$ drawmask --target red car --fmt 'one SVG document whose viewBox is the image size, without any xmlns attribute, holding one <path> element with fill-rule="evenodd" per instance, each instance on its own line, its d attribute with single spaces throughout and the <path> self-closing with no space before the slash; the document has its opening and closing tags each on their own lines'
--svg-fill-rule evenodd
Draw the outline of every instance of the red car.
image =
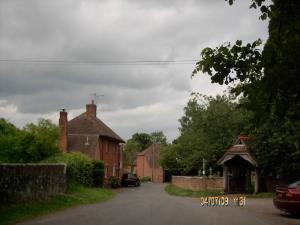
<svg viewBox="0 0 300 225">
<path fill-rule="evenodd" d="M 296 182 L 291 184 L 287 186 L 278 186 L 276 189 L 276 196 L 273 201 L 276 208 L 285 212 L 287 212 L 293 214 L 300 214 L 300 180 Z"/>
</svg>

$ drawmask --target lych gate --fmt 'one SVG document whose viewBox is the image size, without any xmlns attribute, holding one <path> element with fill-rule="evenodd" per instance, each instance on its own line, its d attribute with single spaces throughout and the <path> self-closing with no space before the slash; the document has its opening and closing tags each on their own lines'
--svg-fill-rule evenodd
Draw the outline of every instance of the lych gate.
<svg viewBox="0 0 300 225">
<path fill-rule="evenodd" d="M 223 173 L 225 192 L 228 193 L 244 193 L 250 190 L 251 184 L 254 183 L 254 192 L 257 193 L 258 189 L 258 166 L 256 162 L 250 153 L 247 148 L 247 142 L 249 141 L 249 137 L 244 135 L 240 135 L 232 147 L 227 150 L 223 156 L 219 159 L 218 164 L 223 166 Z"/>
</svg>

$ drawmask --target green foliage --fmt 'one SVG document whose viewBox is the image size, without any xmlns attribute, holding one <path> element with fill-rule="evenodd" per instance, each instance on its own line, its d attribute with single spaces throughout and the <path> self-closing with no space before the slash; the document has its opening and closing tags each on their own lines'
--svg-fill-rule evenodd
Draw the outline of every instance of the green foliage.
<svg viewBox="0 0 300 225">
<path fill-rule="evenodd" d="M 292 122 L 288 119 L 284 119 L 281 123 L 278 123 L 271 119 L 254 131 L 253 130 L 253 135 L 256 137 L 254 146 L 252 146 L 252 150 L 260 166 L 260 173 L 262 177 L 266 177 L 271 176 L 285 180 L 289 182 L 299 179 L 300 175 L 300 147 L 299 143 L 300 131 L 300 121 Z"/>
<path fill-rule="evenodd" d="M 123 151 L 124 156 L 123 159 L 124 165 L 129 166 L 135 165 L 136 163 L 136 156 L 138 152 L 139 146 L 137 142 L 132 139 L 129 139 L 126 143 L 124 147 L 124 153 Z"/>
<path fill-rule="evenodd" d="M 58 127 L 49 121 L 50 120 L 40 119 L 37 125 L 29 124 L 22 130 L 17 129 L 13 125 L 9 123 L 4 120 L 1 120 L 0 125 L 1 132 L 0 137 L 0 144 L 1 148 L 0 153 L 0 157 L 1 161 L 6 162 L 19 163 L 34 162 L 38 162 L 42 160 L 58 153 L 59 151 L 57 143 L 58 139 Z"/>
<path fill-rule="evenodd" d="M 164 146 L 167 145 L 167 139 L 163 132 L 159 131 L 157 131 L 149 134 L 145 133 L 136 133 L 132 135 L 132 138 L 127 141 L 124 147 L 124 165 L 131 166 L 135 164 L 136 162 L 136 157 L 137 153 L 142 151 L 146 149 L 148 147 L 153 144 L 160 144 Z"/>
<path fill-rule="evenodd" d="M 191 98 L 184 109 L 184 116 L 179 120 L 181 133 L 175 144 L 170 145 L 164 148 L 161 153 L 161 164 L 164 168 L 169 170 L 172 174 L 186 174 L 197 175 L 202 163 L 203 157 L 207 162 L 207 168 L 211 167 L 216 170 L 216 161 L 223 155 L 225 150 L 228 149 L 236 137 L 241 133 L 247 133 L 248 129 L 248 123 L 251 117 L 251 113 L 238 107 L 238 105 L 232 97 L 224 96 L 210 97 L 197 94 L 192 94 Z"/>
<path fill-rule="evenodd" d="M 109 176 L 109 181 L 111 188 L 117 188 L 121 186 L 121 182 L 119 177 L 115 176 L 111 176 L 110 178 Z"/>
<path fill-rule="evenodd" d="M 0 225 L 4 225 L 15 224 L 18 222 L 34 218 L 38 216 L 47 214 L 55 212 L 61 210 L 65 208 L 73 207 L 79 205 L 89 204 L 102 202 L 110 199 L 116 195 L 112 190 L 99 188 L 90 188 L 79 186 L 72 186 L 67 193 L 55 196 L 45 201 L 33 202 L 26 204 L 19 204 L 15 206 L 5 208 L 0 210 Z"/>
<path fill-rule="evenodd" d="M 131 140 L 135 141 L 138 146 L 138 149 L 136 149 L 140 152 L 144 150 L 152 144 L 151 135 L 146 133 L 135 133 L 134 135 L 133 133 Z"/>
<path fill-rule="evenodd" d="M 67 165 L 67 174 L 68 184 L 72 184 L 73 183 L 87 186 L 91 186 L 93 183 L 93 163 L 91 159 L 87 156 L 81 153 L 77 152 L 71 152 L 73 153 L 59 154 L 51 157 L 43 161 L 43 162 L 54 163 L 66 163 Z M 97 162 L 97 164 L 98 169 L 100 165 Z"/>
<path fill-rule="evenodd" d="M 168 169 L 171 174 L 175 175 L 179 175 L 184 174 L 184 170 L 185 166 L 183 160 L 186 154 L 185 153 L 182 149 L 180 144 L 173 144 L 166 146 L 162 149 L 160 155 L 160 164 L 163 168 Z"/>
<path fill-rule="evenodd" d="M 270 5 L 262 4 L 267 0 L 251 0 L 251 3 L 250 8 L 255 8 L 253 9 L 260 8 L 261 13 L 260 19 L 264 20 L 271 17 L 274 12 L 274 5 Z M 228 1 L 231 6 L 233 4 L 235 0 L 226 0 L 224 1 Z"/>
<path fill-rule="evenodd" d="M 193 76 L 200 71 L 207 73 L 211 76 L 211 81 L 221 84 L 237 84 L 232 90 L 237 95 L 242 94 L 247 97 L 241 106 L 253 112 L 253 119 L 251 122 L 251 133 L 255 140 L 255 146 L 253 150 L 258 160 L 262 175 L 264 176 L 271 175 L 289 180 L 299 176 L 299 147 L 298 143 L 300 126 L 300 66 L 299 62 L 300 54 L 300 0 L 274 0 L 270 1 L 260 0 L 252 0 L 250 8 L 259 8 L 261 12 L 261 19 L 269 18 L 269 37 L 264 46 L 262 53 L 257 48 L 261 42 L 250 43 L 243 46 L 241 41 L 236 41 L 235 45 L 227 44 L 215 49 L 207 48 L 202 51 L 202 57 L 199 61 L 193 73 Z M 229 0 L 229 4 L 233 4 L 234 0 Z"/>
<path fill-rule="evenodd" d="M 101 187 L 103 186 L 104 176 L 104 165 L 103 161 L 97 160 L 93 160 L 92 175 L 93 181 L 93 185 L 96 187 Z"/>
<path fill-rule="evenodd" d="M 162 131 L 158 131 L 150 133 L 151 141 L 152 144 L 162 144 L 160 145 L 166 146 L 167 144 L 167 139 L 165 135 Z"/>
<path fill-rule="evenodd" d="M 222 193 L 217 191 L 194 191 L 177 187 L 171 184 L 165 187 L 165 190 L 168 194 L 176 196 L 187 197 L 192 197 L 196 198 L 205 197 L 214 196 L 218 196 L 222 195 Z"/>
<path fill-rule="evenodd" d="M 250 44 L 243 46 L 241 40 L 236 41 L 236 42 L 232 47 L 230 43 L 228 43 L 220 46 L 215 49 L 209 48 L 205 48 L 201 53 L 201 60 L 197 62 L 196 67 L 192 74 L 193 76 L 200 71 L 207 73 L 211 76 L 212 83 L 227 84 L 237 81 L 245 85 L 259 80 L 262 75 L 262 58 L 261 53 L 259 47 L 262 43 L 260 39 L 259 39 Z"/>
<path fill-rule="evenodd" d="M 2 118 L 0 120 L 0 137 L 10 135 L 15 135 L 18 131 L 18 129 L 11 123 Z"/>
</svg>

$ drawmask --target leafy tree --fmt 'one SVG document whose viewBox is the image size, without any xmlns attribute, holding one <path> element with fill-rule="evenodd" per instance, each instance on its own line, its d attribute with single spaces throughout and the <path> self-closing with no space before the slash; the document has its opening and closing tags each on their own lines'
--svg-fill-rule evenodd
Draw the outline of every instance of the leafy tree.
<svg viewBox="0 0 300 225">
<path fill-rule="evenodd" d="M 0 118 L 0 137 L 10 135 L 15 135 L 18 131 L 18 129 L 11 123 L 2 118 Z"/>
<path fill-rule="evenodd" d="M 139 147 L 138 143 L 134 140 L 131 139 L 127 141 L 124 147 L 124 157 L 123 162 L 124 160 L 124 165 L 131 166 L 135 165 L 138 151 Z"/>
<path fill-rule="evenodd" d="M 171 174 L 174 174 L 179 175 L 184 174 L 184 166 L 182 153 L 180 145 L 176 144 L 171 144 L 173 145 L 168 145 L 163 148 L 160 154 L 160 165 L 164 168 L 168 169 Z"/>
<path fill-rule="evenodd" d="M 144 150 L 153 144 L 160 144 L 164 146 L 167 145 L 167 139 L 163 132 L 159 131 L 157 131 L 149 134 L 145 133 L 136 133 L 132 135 L 132 138 L 127 141 L 124 147 L 124 164 L 128 166 L 133 166 L 136 162 L 136 154 Z"/>
<path fill-rule="evenodd" d="M 232 44 L 228 43 L 214 49 L 210 48 L 205 48 L 201 54 L 201 58 L 192 74 L 195 75 L 200 71 L 210 74 L 212 83 L 232 85 L 232 92 L 237 95 L 243 94 L 246 98 L 242 106 L 249 110 L 253 111 L 253 115 L 251 134 L 255 137 L 256 147 L 252 149 L 258 159 L 263 177 L 271 174 L 289 179 L 300 175 L 299 157 L 300 151 L 298 143 L 300 126 L 300 66 L 299 62 L 300 54 L 300 1 L 296 0 L 273 0 L 269 1 L 261 0 L 252 0 L 250 8 L 260 8 L 261 14 L 260 19 L 264 20 L 269 18 L 269 37 L 264 46 L 261 52 L 258 46 L 262 44 L 260 40 L 245 45 L 239 40 Z M 234 0 L 229 0 L 229 4 L 233 4 Z"/>
<path fill-rule="evenodd" d="M 151 141 L 151 143 L 158 144 L 160 144 L 164 146 L 167 145 L 167 139 L 163 132 L 161 131 L 158 131 L 150 133 Z"/>
<path fill-rule="evenodd" d="M 169 146 L 162 151 L 162 158 L 161 163 L 164 168 L 171 169 L 176 167 L 180 168 L 180 173 L 195 175 L 202 166 L 203 157 L 206 160 L 208 165 L 216 169 L 216 161 L 223 155 L 225 150 L 230 147 L 233 141 L 239 134 L 248 130 L 248 122 L 251 117 L 251 113 L 243 109 L 239 108 L 237 104 L 232 96 L 224 96 L 210 97 L 197 94 L 192 94 L 191 98 L 184 109 L 184 116 L 179 120 L 180 124 L 180 135 L 175 144 Z"/>
<path fill-rule="evenodd" d="M 138 147 L 137 151 L 139 152 L 144 150 L 152 144 L 151 135 L 146 133 L 135 133 L 134 135 L 133 133 L 131 140 L 135 141 L 138 146 Z"/>
<path fill-rule="evenodd" d="M 1 135 L 0 138 L 0 157 L 1 161 L 6 162 L 38 162 L 59 152 L 58 145 L 57 146 L 58 138 L 58 127 L 52 123 L 48 120 L 40 119 L 37 125 L 32 124 L 28 124 L 23 130 L 14 129 L 12 125 L 8 122 L 2 121 L 1 127 L 10 128 L 11 132 L 6 132 L 7 135 Z"/>
</svg>

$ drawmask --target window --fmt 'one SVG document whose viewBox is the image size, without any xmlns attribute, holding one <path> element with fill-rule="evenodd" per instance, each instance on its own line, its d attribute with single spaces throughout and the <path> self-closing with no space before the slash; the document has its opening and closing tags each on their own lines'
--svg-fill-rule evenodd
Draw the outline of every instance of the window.
<svg viewBox="0 0 300 225">
<path fill-rule="evenodd" d="M 115 171 L 116 167 L 114 163 L 113 170 L 113 176 L 115 176 L 115 172 L 117 171 Z"/>
<path fill-rule="evenodd" d="M 109 170 L 108 164 L 105 168 L 105 178 L 109 177 L 108 176 L 108 168 Z"/>
</svg>

